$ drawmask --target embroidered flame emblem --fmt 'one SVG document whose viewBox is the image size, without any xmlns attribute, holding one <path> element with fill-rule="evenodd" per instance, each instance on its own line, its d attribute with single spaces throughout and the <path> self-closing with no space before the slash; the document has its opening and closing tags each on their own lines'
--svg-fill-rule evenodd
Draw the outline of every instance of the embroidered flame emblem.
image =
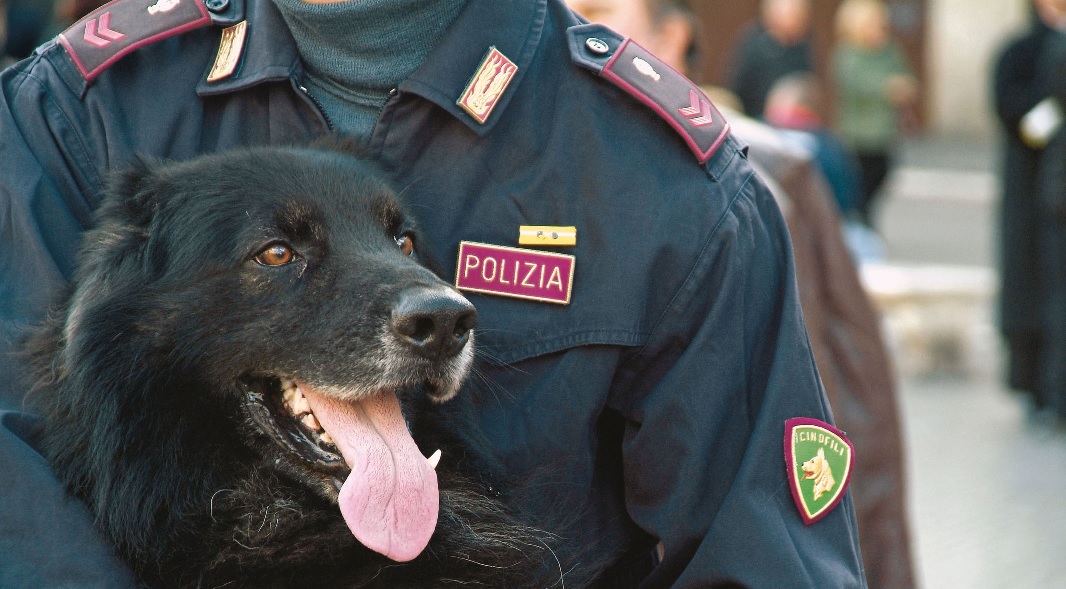
<svg viewBox="0 0 1066 589">
<path fill-rule="evenodd" d="M 493 46 L 471 80 L 461 99 L 456 103 L 481 123 L 485 122 L 517 71 L 517 66 Z"/>
</svg>

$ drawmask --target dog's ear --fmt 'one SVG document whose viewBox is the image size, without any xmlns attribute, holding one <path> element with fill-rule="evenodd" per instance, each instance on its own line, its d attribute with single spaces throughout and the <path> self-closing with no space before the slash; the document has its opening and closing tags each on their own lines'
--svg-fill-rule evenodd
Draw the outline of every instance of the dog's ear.
<svg viewBox="0 0 1066 589">
<path fill-rule="evenodd" d="M 161 163 L 157 160 L 142 156 L 137 156 L 128 167 L 112 175 L 108 184 L 106 201 L 101 208 L 101 217 L 108 218 L 136 227 L 144 228 L 149 225 L 158 207 L 157 197 L 160 180 L 155 170 Z"/>
<path fill-rule="evenodd" d="M 80 265 L 102 274 L 114 274 L 121 267 L 130 272 L 135 267 L 145 280 L 162 266 L 163 261 L 150 249 L 151 235 L 162 205 L 163 197 L 168 191 L 168 180 L 160 172 L 162 161 L 138 155 L 129 165 L 111 175 L 108 181 L 105 195 L 95 214 L 94 227 L 83 242 L 83 250 L 80 254 Z"/>
</svg>

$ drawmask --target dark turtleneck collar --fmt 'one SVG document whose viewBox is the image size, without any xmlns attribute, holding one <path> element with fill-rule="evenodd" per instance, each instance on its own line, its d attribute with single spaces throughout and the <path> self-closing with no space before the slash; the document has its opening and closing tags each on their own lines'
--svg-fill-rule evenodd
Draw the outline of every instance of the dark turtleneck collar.
<svg viewBox="0 0 1066 589">
<path fill-rule="evenodd" d="M 337 130 L 358 136 L 370 135 L 390 91 L 419 67 L 464 6 L 467 0 L 349 0 L 333 3 L 315 4 L 299 0 L 274 0 L 293 36 L 307 73 L 305 84 Z"/>
</svg>

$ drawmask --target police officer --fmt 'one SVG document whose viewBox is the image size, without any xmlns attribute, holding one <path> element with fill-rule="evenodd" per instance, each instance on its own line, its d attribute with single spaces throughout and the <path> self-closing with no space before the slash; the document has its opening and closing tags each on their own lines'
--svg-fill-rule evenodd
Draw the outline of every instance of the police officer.
<svg viewBox="0 0 1066 589">
<path fill-rule="evenodd" d="M 297 0 L 120 0 L 99 9 L 0 77 L 0 252 L 0 312 L 6 353 L 71 275 L 72 257 L 108 174 L 140 154 L 178 159 L 241 145 L 302 142 L 335 130 L 360 136 L 389 172 L 425 228 L 419 245 L 479 308 L 480 377 L 466 387 L 495 452 L 516 477 L 540 469 L 554 474 L 529 509 L 582 506 L 576 541 L 595 546 L 608 563 L 601 586 L 700 587 L 728 577 L 755 587 L 865 587 L 850 496 L 845 492 L 852 451 L 831 420 L 799 312 L 788 236 L 776 205 L 718 112 L 699 89 L 638 46 L 602 26 L 585 24 L 558 0 L 368 1 L 306 5 Z M 0 488 L 0 586 L 123 586 L 130 574 L 95 537 L 83 508 L 65 497 L 34 447 L 37 418 L 17 408 L 26 385 L 21 362 L 4 354 L 0 397 L 11 410 L 0 413 L 0 469 L 9 474 Z M 496 270 L 516 248 L 534 265 L 564 256 L 558 279 L 510 281 Z"/>
</svg>

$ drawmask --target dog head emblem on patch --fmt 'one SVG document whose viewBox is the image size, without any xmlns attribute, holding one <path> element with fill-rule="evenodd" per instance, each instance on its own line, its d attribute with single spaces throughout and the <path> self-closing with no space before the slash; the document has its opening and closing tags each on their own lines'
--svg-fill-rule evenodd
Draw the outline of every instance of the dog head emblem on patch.
<svg viewBox="0 0 1066 589">
<path fill-rule="evenodd" d="M 824 448 L 819 448 L 815 456 L 801 465 L 804 475 L 804 480 L 814 480 L 813 497 L 814 501 L 818 501 L 826 492 L 832 491 L 835 486 L 836 482 L 833 476 L 832 469 L 825 457 Z"/>
<path fill-rule="evenodd" d="M 793 497 L 805 524 L 811 525 L 827 515 L 842 501 L 851 476 L 854 458 L 853 446 L 841 431 L 826 423 L 810 418 L 794 418 L 786 421 L 785 436 L 785 455 Z"/>
</svg>

